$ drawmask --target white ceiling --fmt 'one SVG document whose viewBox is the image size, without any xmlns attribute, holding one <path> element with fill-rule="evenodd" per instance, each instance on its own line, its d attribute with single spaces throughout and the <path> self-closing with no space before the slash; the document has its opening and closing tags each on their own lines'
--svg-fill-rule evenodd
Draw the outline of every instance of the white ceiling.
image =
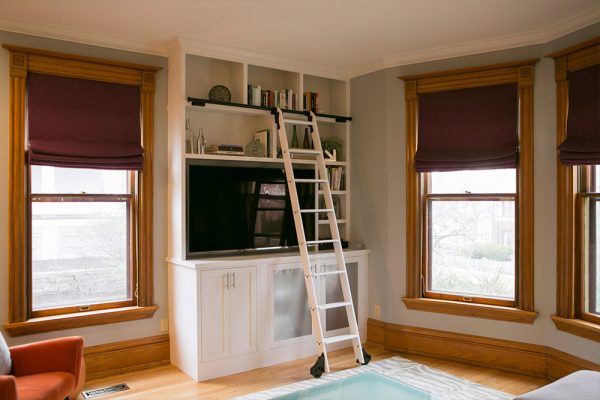
<svg viewBox="0 0 600 400">
<path fill-rule="evenodd" d="M 0 0 L 0 29 L 129 50 L 165 55 L 176 37 L 209 46 L 313 63 L 342 71 L 351 76 L 391 66 L 545 42 L 600 21 L 600 0 L 51 0 Z"/>
</svg>

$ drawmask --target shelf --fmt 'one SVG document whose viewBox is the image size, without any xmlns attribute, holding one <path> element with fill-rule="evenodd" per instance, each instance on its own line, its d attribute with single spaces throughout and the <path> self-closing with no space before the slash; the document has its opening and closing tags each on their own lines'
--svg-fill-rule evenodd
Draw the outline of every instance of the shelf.
<svg viewBox="0 0 600 400">
<path fill-rule="evenodd" d="M 319 220 L 318 219 L 317 224 L 322 225 L 330 224 L 328 220 Z M 338 219 L 337 222 L 339 224 L 346 224 L 347 222 L 347 220 L 345 219 Z"/>
<path fill-rule="evenodd" d="M 228 103 L 209 100 L 205 99 L 188 97 L 188 101 L 193 109 L 196 107 L 206 107 L 214 110 L 225 111 L 256 115 L 264 115 L 275 114 L 276 109 L 239 103 Z M 317 119 L 319 122 L 340 123 L 344 123 L 352 120 L 352 118 L 348 116 L 343 116 L 337 115 L 316 113 Z M 281 110 L 287 114 L 294 114 L 304 116 L 309 116 L 309 111 L 293 110 L 287 110 Z"/>
<path fill-rule="evenodd" d="M 347 193 L 347 191 L 345 190 L 331 190 L 331 194 L 334 195 L 346 195 Z M 319 190 L 316 192 L 320 195 L 322 195 L 324 194 L 323 190 Z"/>
<path fill-rule="evenodd" d="M 186 154 L 186 159 L 193 160 L 205 160 L 226 161 L 243 162 L 268 163 L 283 164 L 284 160 L 282 158 L 260 157 L 239 156 L 233 155 L 196 154 Z M 294 159 L 292 164 L 297 164 L 314 165 L 314 160 Z M 343 161 L 329 161 L 325 160 L 326 165 L 337 166 L 345 166 L 348 164 Z M 332 192 L 332 194 L 343 194 L 341 193 L 336 193 Z"/>
</svg>

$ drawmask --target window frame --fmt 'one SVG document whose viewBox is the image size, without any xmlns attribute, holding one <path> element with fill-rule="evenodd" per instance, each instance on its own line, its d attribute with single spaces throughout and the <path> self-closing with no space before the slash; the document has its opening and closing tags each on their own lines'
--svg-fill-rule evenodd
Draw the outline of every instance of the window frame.
<svg viewBox="0 0 600 400">
<path fill-rule="evenodd" d="M 85 303 L 80 305 L 46 308 L 34 310 L 32 298 L 33 297 L 32 288 L 28 289 L 29 303 L 29 315 L 33 318 L 75 313 L 85 311 L 93 311 L 111 309 L 115 308 L 136 306 L 135 295 L 137 283 L 137 273 L 134 236 L 135 228 L 135 218 L 134 214 L 135 204 L 135 194 L 130 192 L 126 194 L 62 194 L 58 193 L 46 194 L 33 193 L 29 191 L 28 198 L 28 282 L 33 282 L 33 267 L 32 252 L 33 248 L 32 229 L 32 208 L 34 202 L 124 202 L 127 207 L 127 253 L 128 257 L 127 276 L 130 299 L 118 301 L 108 301 L 89 304 Z M 130 176 L 136 173 L 130 172 Z M 130 188 L 135 186 L 129 184 Z"/>
<path fill-rule="evenodd" d="M 14 46 L 6 44 L 2 46 L 9 51 L 10 102 L 9 139 L 10 143 L 9 176 L 9 225 L 9 308 L 8 323 L 3 326 L 10 336 L 16 336 L 65 329 L 128 321 L 152 317 L 158 308 L 154 303 L 153 290 L 153 151 L 155 74 L 161 68 Z M 29 233 L 28 165 L 26 161 L 26 146 L 25 131 L 27 76 L 29 72 L 140 86 L 140 109 L 142 144 L 145 153 L 143 167 L 137 174 L 136 199 L 132 212 L 135 217 L 135 231 L 131 233 L 136 247 L 131 250 L 136 254 L 137 300 L 134 305 L 92 310 L 82 310 L 49 316 L 31 315 L 31 297 L 29 243 Z"/>
<path fill-rule="evenodd" d="M 556 328 L 569 333 L 595 341 L 600 342 L 600 324 L 582 318 L 581 312 L 583 276 L 584 268 L 581 240 L 583 234 L 580 228 L 582 224 L 582 208 L 581 200 L 578 201 L 578 168 L 564 165 L 559 161 L 557 153 L 557 259 L 556 314 L 551 316 Z M 556 95 L 556 141 L 558 147 L 566 138 L 567 113 L 568 109 L 568 72 L 572 72 L 598 64 L 600 57 L 600 36 L 587 41 L 545 56 L 554 59 L 555 69 Z"/>
<path fill-rule="evenodd" d="M 433 201 L 506 201 L 510 200 L 517 204 L 517 194 L 505 193 L 442 193 L 431 193 L 430 185 L 431 185 L 430 173 L 424 173 L 424 186 L 426 189 L 422 196 L 423 200 L 423 241 L 422 252 L 421 275 L 423 277 L 422 286 L 422 294 L 423 298 L 427 298 L 454 301 L 458 301 L 476 304 L 483 304 L 499 306 L 512 307 L 516 306 L 516 300 L 507 300 L 491 297 L 471 296 L 441 292 L 437 292 L 430 289 L 431 281 L 430 271 L 431 267 L 431 243 L 430 239 L 431 221 L 429 218 L 430 210 L 430 206 Z M 515 243 L 518 243 L 518 235 L 515 235 Z"/>
<path fill-rule="evenodd" d="M 406 159 L 407 201 L 406 214 L 407 222 L 406 295 L 403 300 L 408 309 L 532 324 L 538 314 L 534 310 L 533 276 L 534 272 L 533 257 L 533 87 L 534 66 L 538 59 L 516 62 L 399 77 L 405 82 L 406 120 Z M 519 141 L 520 151 L 517 172 L 517 184 L 515 206 L 515 233 L 518 238 L 515 244 L 516 259 L 515 290 L 515 301 L 512 306 L 501 302 L 497 304 L 471 302 L 456 298 L 433 298 L 426 296 L 423 275 L 425 260 L 424 249 L 427 238 L 424 223 L 426 189 L 427 180 L 425 174 L 415 172 L 415 154 L 417 146 L 418 94 L 503 84 L 514 83 L 518 84 L 519 110 Z"/>
</svg>

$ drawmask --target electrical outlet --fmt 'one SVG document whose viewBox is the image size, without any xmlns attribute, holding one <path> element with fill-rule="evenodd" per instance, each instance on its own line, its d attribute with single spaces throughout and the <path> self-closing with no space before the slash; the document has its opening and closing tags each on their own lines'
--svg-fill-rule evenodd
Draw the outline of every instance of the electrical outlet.
<svg viewBox="0 0 600 400">
<path fill-rule="evenodd" d="M 168 320 L 169 319 L 162 319 L 160 322 L 160 328 L 161 332 L 168 332 L 169 327 Z"/>
<path fill-rule="evenodd" d="M 376 317 L 380 317 L 381 315 L 381 306 L 379 304 L 375 304 L 374 307 L 374 316 Z"/>
</svg>

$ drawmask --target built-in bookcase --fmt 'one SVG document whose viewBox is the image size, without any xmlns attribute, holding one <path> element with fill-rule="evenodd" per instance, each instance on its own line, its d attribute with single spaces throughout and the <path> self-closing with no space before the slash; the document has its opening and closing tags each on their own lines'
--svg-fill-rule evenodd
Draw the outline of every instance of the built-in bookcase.
<svg viewBox="0 0 600 400">
<path fill-rule="evenodd" d="M 169 196 L 170 200 L 169 233 L 170 257 L 183 260 L 186 256 L 185 211 L 186 172 L 185 165 L 187 159 L 204 160 L 231 164 L 242 161 L 283 164 L 283 159 L 278 157 L 278 141 L 275 121 L 272 109 L 248 104 L 248 88 L 260 86 L 262 90 L 279 91 L 290 90 L 298 95 L 297 109 L 286 113 L 286 118 L 306 120 L 307 116 L 302 112 L 304 92 L 318 93 L 317 121 L 322 139 L 333 136 L 340 138 L 343 142 L 343 148 L 337 155 L 336 161 L 327 161 L 328 166 L 342 167 L 344 184 L 333 192 L 334 200 L 338 207 L 338 222 L 342 238 L 349 241 L 350 191 L 350 148 L 349 81 L 307 74 L 302 72 L 249 63 L 242 59 L 224 59 L 209 57 L 181 49 L 169 55 Z M 270 152 L 263 157 L 186 153 L 186 119 L 196 135 L 201 128 L 207 145 L 220 144 L 241 145 L 244 149 L 252 141 L 257 131 L 269 130 L 271 146 Z M 209 90 L 216 85 L 226 86 L 231 94 L 231 100 L 228 104 L 209 100 Z M 316 232 L 318 238 L 325 238 L 330 233 L 326 221 L 317 221 Z M 304 126 L 298 125 L 297 130 L 300 146 L 305 133 Z M 291 124 L 286 127 L 290 145 L 293 128 Z M 310 163 L 307 159 L 299 163 Z"/>
</svg>

